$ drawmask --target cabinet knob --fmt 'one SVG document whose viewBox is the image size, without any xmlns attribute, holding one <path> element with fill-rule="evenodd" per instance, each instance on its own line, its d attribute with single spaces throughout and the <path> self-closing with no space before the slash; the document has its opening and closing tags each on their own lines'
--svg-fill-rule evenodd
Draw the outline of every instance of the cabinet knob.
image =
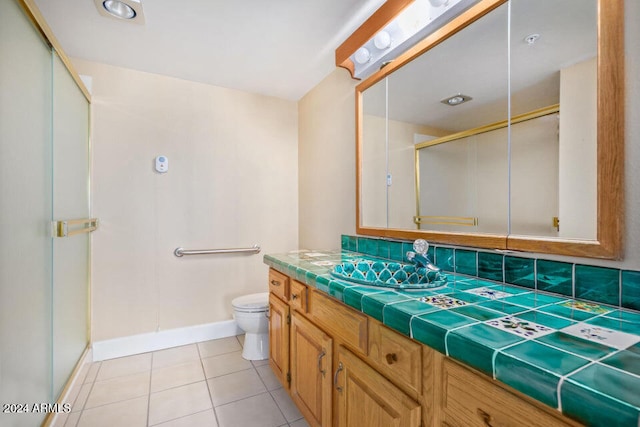
<svg viewBox="0 0 640 427">
<path fill-rule="evenodd" d="M 274 286 L 280 286 L 280 282 L 276 280 L 271 280 L 270 284 L 271 283 Z"/>
<path fill-rule="evenodd" d="M 292 294 L 292 300 L 296 300 L 298 297 L 298 295 L 296 294 Z"/>
<path fill-rule="evenodd" d="M 396 353 L 387 353 L 385 357 L 388 364 L 390 365 L 397 361 L 398 359 Z"/>
<path fill-rule="evenodd" d="M 485 425 L 489 427 L 493 427 L 491 423 L 492 422 L 492 418 L 490 414 L 479 408 L 477 408 L 477 414 L 483 421 Z"/>
</svg>

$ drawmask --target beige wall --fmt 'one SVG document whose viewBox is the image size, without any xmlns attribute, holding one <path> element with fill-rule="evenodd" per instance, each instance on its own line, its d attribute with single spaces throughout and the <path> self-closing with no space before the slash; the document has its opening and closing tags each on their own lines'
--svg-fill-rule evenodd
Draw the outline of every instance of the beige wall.
<svg viewBox="0 0 640 427">
<path fill-rule="evenodd" d="M 559 235 L 564 238 L 597 238 L 597 117 L 597 66 L 596 57 L 565 68 L 560 71 L 560 102 L 561 108 L 559 134 L 560 141 L 559 148 L 560 171 L 559 182 L 559 197 L 562 202 L 559 206 L 560 230 Z M 584 117 L 593 117 L 595 120 L 585 122 Z"/>
<path fill-rule="evenodd" d="M 100 218 L 100 230 L 93 234 L 92 296 L 94 341 L 232 319 L 231 299 L 239 295 L 266 290 L 267 267 L 262 262 L 263 253 L 288 251 L 298 245 L 297 103 L 263 96 L 74 59 L 78 72 L 92 77 L 93 216 Z M 173 254 L 174 248 L 218 248 L 248 246 L 259 243 L 264 251 L 257 255 L 225 255 L 176 258 Z M 154 157 L 165 154 L 169 160 L 169 173 L 159 174 L 154 171 Z"/>
<path fill-rule="evenodd" d="M 353 105 L 354 89 L 355 83 L 345 71 L 337 70 L 309 93 L 300 103 L 299 116 L 301 132 L 299 144 L 301 153 L 299 166 L 301 173 L 300 182 L 301 192 L 307 189 L 317 192 L 319 197 L 308 194 L 300 197 L 300 246 L 312 247 L 339 246 L 338 234 L 355 228 L 354 207 L 355 189 L 353 184 L 355 175 L 354 144 L 354 120 Z M 625 0 L 625 55 L 626 79 L 625 184 L 626 212 L 625 253 L 623 262 L 593 260 L 543 255 L 547 258 L 566 260 L 621 268 L 640 269 L 640 80 L 636 78 L 640 73 L 640 29 L 635 18 L 640 15 L 640 2 L 633 0 Z M 316 213 L 308 218 L 302 213 L 309 213 L 322 207 L 322 203 L 329 195 L 337 192 L 340 187 L 338 200 L 344 205 L 334 204 L 325 213 Z M 336 180 L 316 179 L 302 176 L 302 171 L 311 170 L 347 181 L 336 187 Z M 314 150 L 327 152 L 321 158 L 333 167 L 319 168 L 317 159 L 310 155 L 301 155 Z M 309 120 L 321 125 L 302 133 L 303 124 Z M 343 152 L 345 157 L 337 161 L 331 157 Z M 312 103 L 313 99 L 326 101 Z M 327 102 L 327 98 L 333 98 L 333 102 Z M 306 181 L 311 181 L 314 185 L 308 185 Z M 335 137 L 327 139 L 330 134 Z"/>
<path fill-rule="evenodd" d="M 317 249 L 335 249 L 340 247 L 340 234 L 355 234 L 355 87 L 358 81 L 351 79 L 348 72 L 343 69 L 336 69 L 320 83 L 303 97 L 298 103 L 299 127 L 298 140 L 299 200 L 299 247 Z"/>
</svg>

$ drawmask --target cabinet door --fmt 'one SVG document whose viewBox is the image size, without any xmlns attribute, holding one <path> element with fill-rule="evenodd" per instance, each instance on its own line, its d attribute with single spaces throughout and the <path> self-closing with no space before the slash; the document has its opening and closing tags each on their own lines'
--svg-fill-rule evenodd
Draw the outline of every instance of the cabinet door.
<svg viewBox="0 0 640 427">
<path fill-rule="evenodd" d="M 420 425 L 421 415 L 421 409 L 420 405 L 376 371 L 344 347 L 340 347 L 338 353 L 338 367 L 334 375 L 335 386 L 338 396 L 338 426 L 343 427 L 416 427 Z"/>
<path fill-rule="evenodd" d="M 291 327 L 290 355 L 291 361 L 291 396 L 306 419 L 311 426 L 330 426 L 332 421 L 331 414 L 331 395 L 332 339 L 321 330 L 300 315 L 294 312 L 292 316 Z"/>
<path fill-rule="evenodd" d="M 287 379 L 289 372 L 289 306 L 273 294 L 269 294 L 269 306 L 270 310 L 269 319 L 269 359 L 271 368 L 278 379 L 286 389 L 290 388 Z"/>
</svg>

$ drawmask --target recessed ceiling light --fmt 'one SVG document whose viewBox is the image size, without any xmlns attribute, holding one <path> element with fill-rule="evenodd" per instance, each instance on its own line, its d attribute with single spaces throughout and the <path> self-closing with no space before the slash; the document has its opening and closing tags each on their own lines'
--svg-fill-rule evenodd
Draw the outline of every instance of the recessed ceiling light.
<svg viewBox="0 0 640 427">
<path fill-rule="evenodd" d="M 119 18 L 126 19 L 131 19 L 135 18 L 136 14 L 135 10 L 130 6 L 118 0 L 105 0 L 103 3 L 103 7 L 111 14 Z"/>
<path fill-rule="evenodd" d="M 458 94 L 444 99 L 440 101 L 440 102 L 450 106 L 456 106 L 471 100 L 474 99 L 469 96 L 460 94 Z"/>
<path fill-rule="evenodd" d="M 99 13 L 103 16 L 140 24 L 144 24 L 144 18 L 141 1 L 139 0 L 93 0 Z"/>
</svg>

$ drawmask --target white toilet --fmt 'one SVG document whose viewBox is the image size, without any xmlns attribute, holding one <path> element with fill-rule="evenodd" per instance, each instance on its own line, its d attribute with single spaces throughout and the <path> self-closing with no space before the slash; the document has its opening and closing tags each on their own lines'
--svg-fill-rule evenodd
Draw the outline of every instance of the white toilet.
<svg viewBox="0 0 640 427">
<path fill-rule="evenodd" d="M 244 346 L 242 354 L 243 358 L 249 360 L 264 360 L 269 358 L 268 313 L 269 309 L 268 292 L 245 295 L 233 299 L 232 304 L 234 311 L 234 317 L 238 325 L 245 333 Z"/>
</svg>

